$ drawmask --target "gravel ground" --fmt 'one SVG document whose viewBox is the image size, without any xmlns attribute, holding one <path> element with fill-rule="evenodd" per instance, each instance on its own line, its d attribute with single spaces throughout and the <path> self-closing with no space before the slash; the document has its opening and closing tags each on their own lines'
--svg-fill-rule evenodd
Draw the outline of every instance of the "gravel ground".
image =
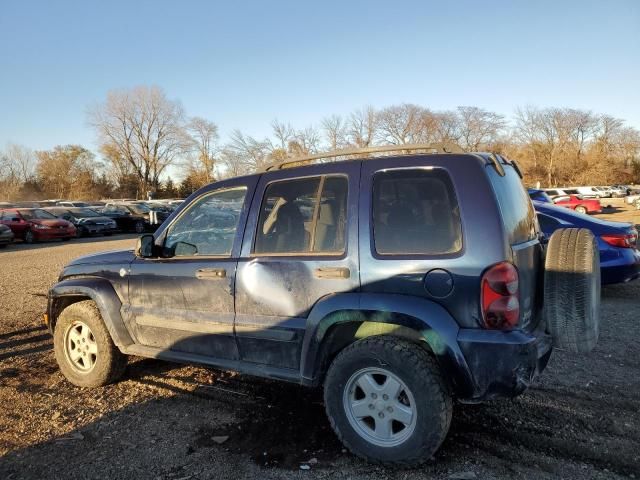
<svg viewBox="0 0 640 480">
<path fill-rule="evenodd" d="M 640 325 L 640 282 L 603 288 L 602 337 L 596 350 L 587 356 L 572 356 L 556 350 L 545 373 L 524 395 L 512 400 L 499 400 L 480 405 L 456 405 L 450 434 L 433 461 L 419 469 L 395 471 L 369 465 L 345 452 L 329 428 L 319 391 L 200 367 L 183 366 L 132 357 L 125 378 L 115 385 L 91 390 L 75 388 L 65 381 L 56 366 L 49 337 L 40 322 L 49 286 L 54 283 L 62 265 L 74 257 L 96 251 L 134 246 L 133 237 L 119 236 L 109 240 L 97 239 L 31 246 L 13 245 L 0 254 L 0 479 L 39 478 L 182 479 L 269 478 L 385 478 L 418 479 L 476 478 L 481 479 L 544 478 L 597 479 L 640 478 Z M 310 470 L 302 471 L 300 465 L 310 461 Z"/>
</svg>

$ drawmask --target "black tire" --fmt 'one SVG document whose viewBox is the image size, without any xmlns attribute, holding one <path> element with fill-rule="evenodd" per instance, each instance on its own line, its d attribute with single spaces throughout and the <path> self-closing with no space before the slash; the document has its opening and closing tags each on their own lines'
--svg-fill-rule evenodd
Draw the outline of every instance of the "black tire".
<svg viewBox="0 0 640 480">
<path fill-rule="evenodd" d="M 64 237 L 63 239 L 62 237 L 62 241 L 67 242 L 65 241 L 70 241 L 72 237 Z"/>
<path fill-rule="evenodd" d="M 588 212 L 587 208 L 581 205 L 580 205 L 575 208 L 576 213 L 577 212 L 583 214 L 588 214 Z"/>
<path fill-rule="evenodd" d="M 36 241 L 33 233 L 31 230 L 27 230 L 24 235 L 24 239 L 25 243 L 30 244 L 34 243 Z"/>
<path fill-rule="evenodd" d="M 98 309 L 93 301 L 83 301 L 69 305 L 59 315 L 54 332 L 54 350 L 57 362 L 63 375 L 73 384 L 80 387 L 98 387 L 114 382 L 122 376 L 127 363 L 127 357 L 119 351 L 113 342 Z M 85 372 L 80 371 L 74 364 L 70 358 L 65 344 L 68 332 L 81 323 L 88 327 L 97 347 L 96 358 L 92 368 Z"/>
<path fill-rule="evenodd" d="M 111 232 L 106 232 L 105 231 L 104 236 L 111 236 L 114 234 Z"/>
<path fill-rule="evenodd" d="M 135 222 L 134 229 L 135 233 L 141 234 L 145 232 L 145 225 L 143 221 L 140 220 Z"/>
<path fill-rule="evenodd" d="M 0 249 L 2 249 L 6 248 L 8 244 L 0 244 Z"/>
<path fill-rule="evenodd" d="M 411 466 L 418 465 L 429 459 L 438 449 L 447 435 L 452 415 L 452 398 L 448 387 L 435 360 L 423 347 L 403 339 L 391 336 L 375 336 L 358 341 L 345 348 L 333 361 L 328 371 L 324 385 L 324 396 L 326 411 L 331 424 L 337 436 L 352 453 L 370 462 L 401 466 Z M 415 402 L 416 419 L 411 433 L 402 443 L 390 446 L 380 446 L 367 440 L 352 424 L 348 417 L 345 395 L 350 395 L 348 384 L 355 374 L 369 368 L 382 368 L 397 377 L 408 387 Z M 373 415 L 371 420 L 378 422 Z"/>
<path fill-rule="evenodd" d="M 80 238 L 86 235 L 87 233 L 85 229 L 83 227 L 79 226 L 78 226 L 76 230 L 76 237 L 79 238 Z"/>
<path fill-rule="evenodd" d="M 544 312 L 548 331 L 551 335 L 555 346 L 576 353 L 587 353 L 595 348 L 599 334 L 599 317 L 601 284 L 599 250 L 594 236 L 588 229 L 557 229 L 548 243 L 544 278 Z"/>
</svg>

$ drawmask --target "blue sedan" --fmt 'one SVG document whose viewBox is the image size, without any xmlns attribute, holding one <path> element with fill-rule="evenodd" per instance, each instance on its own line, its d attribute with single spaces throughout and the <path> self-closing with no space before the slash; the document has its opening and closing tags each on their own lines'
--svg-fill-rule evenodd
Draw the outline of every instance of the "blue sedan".
<svg viewBox="0 0 640 480">
<path fill-rule="evenodd" d="M 640 277 L 640 253 L 637 248 L 638 233 L 634 226 L 627 223 L 606 221 L 576 213 L 571 210 L 553 205 L 545 202 L 533 201 L 541 229 L 547 238 L 558 228 L 586 228 L 592 231 L 597 240 L 600 254 L 602 284 L 610 284 L 627 282 Z"/>
</svg>

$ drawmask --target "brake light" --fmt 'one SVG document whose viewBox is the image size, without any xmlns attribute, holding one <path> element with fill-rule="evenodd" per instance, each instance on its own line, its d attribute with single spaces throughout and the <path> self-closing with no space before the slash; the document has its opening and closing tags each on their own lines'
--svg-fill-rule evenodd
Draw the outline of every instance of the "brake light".
<svg viewBox="0 0 640 480">
<path fill-rule="evenodd" d="M 638 235 L 635 230 L 634 233 L 628 234 L 609 234 L 601 235 L 602 240 L 603 240 L 608 244 L 616 247 L 625 248 L 634 248 L 636 247 Z"/>
<path fill-rule="evenodd" d="M 517 269 L 511 263 L 505 262 L 501 262 L 489 268 L 484 274 L 481 281 L 481 297 L 482 317 L 485 328 L 494 329 L 511 329 L 518 323 L 519 315 L 519 302 L 518 298 L 519 288 L 519 279 Z"/>
</svg>

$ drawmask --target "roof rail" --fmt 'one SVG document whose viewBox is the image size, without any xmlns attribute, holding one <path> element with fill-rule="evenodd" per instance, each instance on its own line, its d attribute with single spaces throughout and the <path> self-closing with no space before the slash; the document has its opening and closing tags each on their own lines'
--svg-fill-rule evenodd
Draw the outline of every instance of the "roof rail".
<svg viewBox="0 0 640 480">
<path fill-rule="evenodd" d="M 408 152 L 425 151 L 424 153 L 465 153 L 458 145 L 451 143 L 428 143 L 426 144 L 415 144 L 391 145 L 346 149 L 327 152 L 318 154 L 306 155 L 290 159 L 270 165 L 264 168 L 263 171 L 279 170 L 293 164 L 298 164 L 326 158 L 348 157 L 373 153 L 399 152 L 401 154 L 408 154 Z"/>
</svg>

